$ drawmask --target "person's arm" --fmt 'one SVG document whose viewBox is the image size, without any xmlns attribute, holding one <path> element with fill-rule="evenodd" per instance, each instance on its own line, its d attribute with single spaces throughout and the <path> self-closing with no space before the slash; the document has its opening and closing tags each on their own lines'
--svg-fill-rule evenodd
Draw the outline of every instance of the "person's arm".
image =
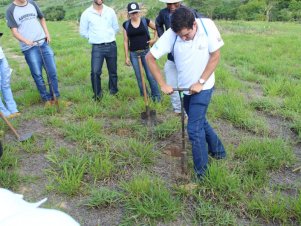
<svg viewBox="0 0 301 226">
<path fill-rule="evenodd" d="M 157 41 L 158 37 L 157 30 L 156 32 L 156 27 L 154 22 L 150 21 L 148 25 L 154 32 L 154 34 L 153 39 L 149 40 L 148 42 L 150 46 L 151 48 L 156 41 Z"/>
<path fill-rule="evenodd" d="M 29 40 L 24 37 L 19 33 L 17 28 L 11 28 L 11 31 L 14 37 L 21 42 L 22 42 L 29 46 L 33 46 L 34 44 L 33 40 Z"/>
<path fill-rule="evenodd" d="M 87 39 L 89 39 L 89 35 L 88 28 L 89 30 L 88 22 L 86 18 L 85 12 L 83 13 L 82 14 L 80 20 L 80 28 L 79 26 L 80 34 L 81 36 Z"/>
<path fill-rule="evenodd" d="M 157 32 L 158 37 L 161 37 L 163 35 L 164 31 L 164 27 L 163 24 L 164 26 L 163 17 L 160 11 L 159 14 L 156 19 L 155 22 L 155 24 Z"/>
<path fill-rule="evenodd" d="M 51 41 L 50 35 L 47 27 L 45 18 L 41 18 L 40 21 L 42 27 L 44 31 L 46 38 L 45 36 L 47 43 L 48 43 L 52 42 Z"/>
<path fill-rule="evenodd" d="M 201 76 L 200 75 L 200 79 L 204 79 L 206 82 L 208 79 L 215 70 L 219 62 L 220 56 L 220 51 L 219 49 L 214 52 L 210 53 L 210 56 L 207 64 Z M 197 82 L 193 84 L 192 84 L 190 88 L 190 92 L 193 93 L 198 93 L 202 91 L 204 85 L 198 82 Z"/>
<path fill-rule="evenodd" d="M 129 66 L 131 65 L 129 56 L 128 43 L 128 38 L 127 33 L 125 29 L 123 29 L 124 46 L 125 56 L 125 64 Z"/>
<path fill-rule="evenodd" d="M 155 79 L 159 85 L 161 89 L 162 92 L 166 94 L 172 94 L 173 92 L 173 87 L 169 86 L 165 81 L 162 75 L 159 67 L 154 56 L 153 56 L 151 52 L 149 52 L 146 56 L 146 60 L 150 70 Z"/>
</svg>

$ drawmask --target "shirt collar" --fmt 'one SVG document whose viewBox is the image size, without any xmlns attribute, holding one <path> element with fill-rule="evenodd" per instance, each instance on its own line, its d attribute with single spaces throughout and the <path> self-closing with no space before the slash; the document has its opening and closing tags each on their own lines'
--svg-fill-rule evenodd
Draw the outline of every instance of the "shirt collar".
<svg viewBox="0 0 301 226">
<path fill-rule="evenodd" d="M 96 10 L 94 9 L 93 4 L 92 4 L 89 9 L 90 12 L 93 13 L 97 13 L 98 14 Z M 103 9 L 102 14 L 106 12 L 107 11 L 107 7 L 104 3 L 103 5 Z"/>
</svg>

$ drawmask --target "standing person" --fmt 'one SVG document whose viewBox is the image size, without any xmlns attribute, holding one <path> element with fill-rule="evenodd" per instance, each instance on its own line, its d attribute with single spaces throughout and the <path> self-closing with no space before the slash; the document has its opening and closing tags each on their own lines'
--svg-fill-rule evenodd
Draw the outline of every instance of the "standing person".
<svg viewBox="0 0 301 226">
<path fill-rule="evenodd" d="M 189 87 L 190 91 L 184 93 L 184 107 L 188 117 L 187 131 L 192 145 L 192 151 L 195 171 L 198 177 L 202 178 L 207 170 L 208 158 L 208 152 L 213 157 L 218 159 L 226 157 L 226 152 L 222 143 L 215 132 L 206 119 L 206 114 L 208 106 L 210 102 L 214 87 L 215 79 L 214 71 L 218 64 L 220 56 L 220 49 L 224 44 L 219 32 L 213 21 L 209 19 L 196 19 L 189 8 L 181 7 L 174 12 L 171 18 L 171 29 L 167 30 L 155 44 L 146 57 L 150 69 L 161 88 L 165 94 L 173 94 L 173 87 L 169 84 L 165 82 L 156 61 L 165 54 L 173 52 L 175 64 L 178 71 L 178 77 L 179 87 L 184 88 Z"/>
<path fill-rule="evenodd" d="M 124 48 L 125 52 L 125 61 L 126 65 L 130 66 L 130 62 L 132 63 L 135 73 L 138 85 L 140 91 L 140 95 L 143 96 L 143 89 L 140 70 L 139 67 L 138 57 L 141 57 L 142 64 L 144 68 L 146 76 L 150 86 L 152 99 L 154 101 L 159 101 L 161 100 L 159 88 L 157 83 L 150 72 L 147 64 L 145 58 L 146 55 L 149 51 L 149 47 L 153 45 L 157 38 L 157 34 L 155 24 L 147 18 L 140 17 L 140 12 L 139 5 L 135 2 L 133 2 L 128 4 L 127 8 L 129 17 L 130 19 L 124 22 L 123 25 Z M 151 41 L 149 33 L 148 28 L 149 27 L 155 31 L 155 36 Z M 130 52 L 130 58 L 129 55 L 129 50 Z"/>
<path fill-rule="evenodd" d="M 118 91 L 117 83 L 118 79 L 117 74 L 117 51 L 116 40 L 115 36 L 119 29 L 117 17 L 113 9 L 103 4 L 104 0 L 93 0 L 92 6 L 88 8 L 82 13 L 80 21 L 80 32 L 81 36 L 87 38 L 89 43 L 92 44 L 91 63 L 91 77 L 92 87 L 94 94 L 93 99 L 97 101 L 101 99 L 102 96 L 101 81 L 100 77 L 102 73 L 102 68 L 104 60 L 105 58 L 106 62 L 109 75 L 109 85 L 110 94 L 116 95 Z"/>
<path fill-rule="evenodd" d="M 45 18 L 41 11 L 35 2 L 31 0 L 14 0 L 9 6 L 6 12 L 7 25 L 11 30 L 13 35 L 19 42 L 26 61 L 28 65 L 41 97 L 46 106 L 54 104 L 54 100 L 60 96 L 58 85 L 56 65 L 55 63 L 54 54 L 49 44 L 51 40 L 47 27 Z M 42 74 L 42 68 L 43 66 L 47 74 L 49 89 L 48 93 Z"/>
<path fill-rule="evenodd" d="M 12 70 L 9 66 L 1 46 L 0 47 L 0 85 L 2 97 L 0 98 L 0 110 L 5 117 L 12 118 L 20 115 L 19 111 L 18 111 L 16 103 L 13 97 L 12 91 L 10 85 L 10 78 L 12 71 Z M 4 103 L 5 101 L 6 106 L 5 106 L 2 101 L 3 97 Z M 0 33 L 0 37 L 1 37 L 3 33 Z"/>
<path fill-rule="evenodd" d="M 171 16 L 177 8 L 183 7 L 185 7 L 181 4 L 182 0 L 159 0 L 162 2 L 166 3 L 166 8 L 161 9 L 157 17 L 155 22 L 158 35 L 160 38 L 163 34 L 165 30 L 166 31 L 170 28 L 171 24 L 170 19 Z M 168 54 L 166 64 L 165 62 L 164 71 L 167 83 L 174 87 L 178 87 L 178 74 L 174 61 L 172 54 Z M 171 96 L 171 101 L 173 109 L 173 110 L 176 114 L 180 114 L 181 112 L 181 104 L 178 92 L 174 92 Z M 195 10 L 192 10 L 196 18 L 200 16 Z"/>
</svg>

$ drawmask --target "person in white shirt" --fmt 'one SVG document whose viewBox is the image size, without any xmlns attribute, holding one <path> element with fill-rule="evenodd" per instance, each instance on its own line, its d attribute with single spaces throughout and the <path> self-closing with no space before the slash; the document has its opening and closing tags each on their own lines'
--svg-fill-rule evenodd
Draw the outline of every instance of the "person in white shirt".
<svg viewBox="0 0 301 226">
<path fill-rule="evenodd" d="M 113 9 L 103 4 L 103 0 L 93 0 L 92 6 L 88 8 L 82 13 L 80 21 L 80 32 L 81 36 L 87 38 L 89 43 L 92 44 L 91 63 L 91 77 L 92 87 L 94 94 L 93 99 L 97 101 L 101 99 L 102 96 L 101 81 L 100 77 L 102 73 L 102 68 L 104 60 L 106 60 L 107 67 L 109 75 L 109 88 L 110 94 L 115 95 L 118 91 L 117 80 L 118 82 L 117 69 L 117 52 L 116 39 L 115 34 L 119 31 L 119 27 L 117 17 Z"/>
<path fill-rule="evenodd" d="M 163 93 L 168 94 L 173 94 L 173 87 L 166 83 L 155 60 L 168 53 L 172 53 L 178 73 L 178 84 L 180 88 L 189 88 L 190 92 L 184 92 L 184 107 L 188 117 L 187 131 L 192 145 L 194 168 L 198 178 L 203 178 L 207 170 L 208 158 L 208 153 L 215 158 L 220 159 L 226 157 L 226 152 L 222 143 L 215 132 L 206 119 L 206 113 L 210 102 L 214 87 L 215 79 L 214 71 L 218 64 L 220 56 L 220 49 L 224 43 L 217 28 L 212 20 L 206 18 L 196 19 L 191 10 L 185 7 L 180 7 L 175 11 L 171 17 L 171 28 L 164 33 L 151 49 L 146 58 L 151 71 L 160 86 Z"/>
</svg>

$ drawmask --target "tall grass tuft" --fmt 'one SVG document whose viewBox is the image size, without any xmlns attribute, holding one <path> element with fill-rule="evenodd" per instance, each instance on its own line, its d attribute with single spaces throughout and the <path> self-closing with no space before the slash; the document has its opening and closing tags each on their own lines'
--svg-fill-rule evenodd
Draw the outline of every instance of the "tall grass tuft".
<svg viewBox="0 0 301 226">
<path fill-rule="evenodd" d="M 91 173 L 94 179 L 94 181 L 108 177 L 109 177 L 117 170 L 115 166 L 115 164 L 112 159 L 112 154 L 108 148 L 107 148 L 102 152 L 97 152 L 92 154 L 89 159 L 88 172 Z"/>
<path fill-rule="evenodd" d="M 201 222 L 201 225 L 217 225 L 221 226 L 226 225 L 237 225 L 236 216 L 236 215 L 229 210 L 226 209 L 210 202 L 206 201 L 202 199 L 199 199 L 196 204 L 195 207 L 195 216 L 194 220 L 196 225 L 199 225 Z"/>
<path fill-rule="evenodd" d="M 125 208 L 127 213 L 127 217 L 126 221 L 130 221 L 134 224 L 140 224 L 144 221 L 147 225 L 157 220 L 162 220 L 165 222 L 167 222 L 175 219 L 178 213 L 180 213 L 182 208 L 179 200 L 175 197 L 173 197 L 168 188 L 164 184 L 162 180 L 158 178 L 153 178 L 148 175 L 144 173 L 139 174 L 141 175 L 136 175 L 131 181 L 127 182 L 123 182 L 121 185 L 125 192 L 124 197 Z"/>
<path fill-rule="evenodd" d="M 116 205 L 120 200 L 122 196 L 121 193 L 120 193 L 109 188 L 104 187 L 100 187 L 102 188 L 94 189 L 91 191 L 89 196 L 83 204 L 91 208 L 97 208 L 111 206 Z"/>
</svg>

